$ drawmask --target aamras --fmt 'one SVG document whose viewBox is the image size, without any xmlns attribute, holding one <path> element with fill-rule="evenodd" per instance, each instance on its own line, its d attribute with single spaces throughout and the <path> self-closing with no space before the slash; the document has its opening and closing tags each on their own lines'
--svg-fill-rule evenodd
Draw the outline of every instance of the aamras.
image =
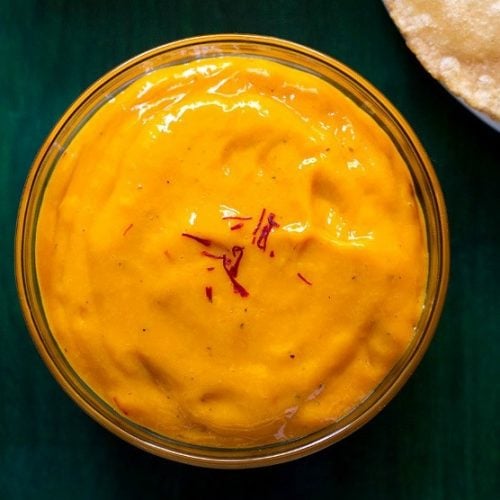
<svg viewBox="0 0 500 500">
<path fill-rule="evenodd" d="M 408 169 L 393 143 L 371 117 L 337 89 L 317 76 L 266 59 L 225 55 L 156 70 L 137 79 L 98 110 L 72 139 L 51 175 L 41 207 L 36 240 L 37 271 L 44 308 L 52 333 L 76 373 L 109 405 L 135 423 L 178 441 L 219 447 L 260 445 L 300 437 L 338 420 L 366 399 L 403 355 L 412 340 L 422 309 L 427 277 L 425 224 Z"/>
</svg>

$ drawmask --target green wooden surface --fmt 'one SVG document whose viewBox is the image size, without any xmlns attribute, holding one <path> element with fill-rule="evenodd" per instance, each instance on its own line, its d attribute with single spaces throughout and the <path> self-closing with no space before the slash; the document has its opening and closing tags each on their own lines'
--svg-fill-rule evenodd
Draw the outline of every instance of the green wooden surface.
<svg viewBox="0 0 500 500">
<path fill-rule="evenodd" d="M 500 498 L 499 411 L 499 229 L 500 135 L 473 117 L 421 68 L 392 24 L 379 0 L 170 1 L 80 0 L 10 1 L 0 1 L 0 330 L 0 499 L 60 498 L 65 499 L 136 498 L 262 498 L 487 499 Z M 199 469 L 156 458 L 127 445 L 99 427 L 70 401 L 50 376 L 30 341 L 19 309 L 13 277 L 13 238 L 17 205 L 25 177 L 38 147 L 65 108 L 102 73 L 141 51 L 181 37 L 214 32 L 248 32 L 270 34 L 303 43 L 338 58 L 372 81 L 403 113 L 419 135 L 436 168 L 447 202 L 451 228 L 452 266 L 448 298 L 436 337 L 418 371 L 394 401 L 373 422 L 342 442 L 306 459 L 265 469 L 245 471 L 218 471 Z"/>
</svg>

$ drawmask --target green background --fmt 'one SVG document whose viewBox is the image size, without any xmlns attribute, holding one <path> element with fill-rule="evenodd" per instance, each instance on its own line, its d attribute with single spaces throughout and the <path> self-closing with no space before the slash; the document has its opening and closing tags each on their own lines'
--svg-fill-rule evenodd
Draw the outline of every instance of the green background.
<svg viewBox="0 0 500 500">
<path fill-rule="evenodd" d="M 243 498 L 317 498 L 500 499 L 499 414 L 499 228 L 500 135 L 471 115 L 420 67 L 389 18 L 381 2 L 373 0 L 173 1 L 78 0 L 14 1 L 0 1 L 0 326 L 0 499 L 60 498 L 81 499 L 116 498 L 204 498 L 208 496 Z M 433 162 L 443 187 L 450 220 L 452 265 L 448 297 L 436 337 L 414 376 L 391 404 L 369 424 L 345 440 L 313 456 L 292 463 L 248 471 L 222 471 L 201 469 L 153 457 L 119 440 L 92 421 L 61 390 L 42 363 L 28 335 L 17 302 L 13 271 L 13 239 L 17 206 L 25 178 L 36 151 L 64 109 L 101 74 L 141 51 L 182 37 L 215 32 L 240 32 L 270 34 L 302 43 L 338 58 L 370 80 L 400 109 L 420 137 Z"/>
</svg>

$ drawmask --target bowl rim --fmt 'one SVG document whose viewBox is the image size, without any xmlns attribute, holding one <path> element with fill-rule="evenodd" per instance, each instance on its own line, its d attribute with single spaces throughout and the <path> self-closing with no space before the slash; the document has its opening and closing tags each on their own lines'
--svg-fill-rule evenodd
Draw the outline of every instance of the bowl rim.
<svg viewBox="0 0 500 500">
<path fill-rule="evenodd" d="M 15 272 L 17 289 L 22 311 L 31 337 L 41 357 L 56 380 L 77 405 L 102 426 L 130 444 L 159 456 L 188 464 L 216 468 L 252 468 L 284 462 L 299 458 L 320 450 L 346 437 L 371 420 L 395 397 L 419 364 L 433 337 L 443 308 L 447 289 L 449 272 L 449 244 L 448 223 L 443 195 L 436 175 L 428 156 L 416 135 L 401 114 L 383 94 L 355 71 L 332 57 L 300 44 L 271 36 L 246 34 L 213 34 L 185 38 L 155 47 L 131 58 L 107 72 L 81 93 L 61 116 L 43 143 L 34 160 L 27 176 L 19 205 L 15 236 Z M 412 354 L 401 367 L 388 388 L 364 411 L 348 424 L 329 432 L 321 431 L 271 447 L 263 446 L 260 453 L 248 456 L 240 453 L 244 450 L 194 446 L 177 441 L 178 446 L 167 446 L 143 439 L 123 428 L 123 422 L 112 421 L 87 400 L 61 370 L 40 332 L 31 307 L 32 302 L 26 282 L 30 270 L 26 263 L 26 232 L 29 227 L 27 220 L 30 205 L 33 201 L 31 194 L 36 184 L 44 161 L 55 140 L 67 125 L 71 117 L 94 95 L 103 87 L 131 68 L 143 65 L 145 74 L 148 70 L 147 62 L 162 54 L 210 45 L 234 44 L 256 45 L 288 51 L 319 62 L 357 86 L 385 110 L 420 160 L 420 165 L 432 189 L 434 213 L 438 229 L 439 265 L 438 281 L 431 306 L 427 326 L 416 339 Z M 209 54 L 199 57 L 191 56 L 191 60 L 213 56 Z M 349 414 L 338 422 L 348 419 Z M 201 448 L 205 454 L 197 453 Z M 36 275 L 36 268 L 30 271 Z M 425 216 L 426 227 L 429 222 Z"/>
</svg>

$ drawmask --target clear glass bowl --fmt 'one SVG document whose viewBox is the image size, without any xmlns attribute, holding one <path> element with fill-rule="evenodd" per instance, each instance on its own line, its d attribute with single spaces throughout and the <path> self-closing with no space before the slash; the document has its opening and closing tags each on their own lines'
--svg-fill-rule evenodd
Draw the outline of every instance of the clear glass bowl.
<svg viewBox="0 0 500 500">
<path fill-rule="evenodd" d="M 155 48 L 128 61 L 105 75 L 82 94 L 64 114 L 46 140 L 36 158 L 28 176 L 20 204 L 17 223 L 15 263 L 19 296 L 26 322 L 38 351 L 55 378 L 79 406 L 104 427 L 133 445 L 160 456 L 195 465 L 223 468 L 248 468 L 284 462 L 310 454 L 344 438 L 369 421 L 395 396 L 418 365 L 432 338 L 441 312 L 446 292 L 449 266 L 449 243 L 445 206 L 437 179 L 425 151 L 406 121 L 378 90 L 349 68 L 332 58 L 300 45 L 271 37 L 229 34 L 194 37 Z M 370 396 L 353 411 L 337 422 L 312 434 L 297 439 L 251 448 L 215 448 L 176 441 L 139 426 L 117 412 L 88 387 L 68 363 L 48 327 L 37 282 L 35 255 L 35 242 L 38 214 L 46 186 L 62 152 L 81 128 L 102 105 L 139 77 L 157 68 L 220 55 L 245 55 L 270 59 L 314 74 L 339 89 L 374 119 L 395 144 L 410 171 L 426 222 L 428 253 L 428 277 L 424 308 L 413 340 L 403 357 Z"/>
</svg>

